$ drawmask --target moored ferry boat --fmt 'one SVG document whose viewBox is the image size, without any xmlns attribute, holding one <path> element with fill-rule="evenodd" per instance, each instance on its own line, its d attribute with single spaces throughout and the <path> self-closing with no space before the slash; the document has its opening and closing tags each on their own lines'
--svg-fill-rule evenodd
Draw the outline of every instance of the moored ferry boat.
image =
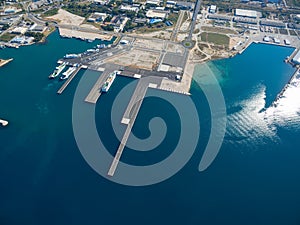
<svg viewBox="0 0 300 225">
<path fill-rule="evenodd" d="M 70 75 L 74 72 L 75 72 L 75 71 L 77 67 L 71 67 L 61 75 L 64 75 L 60 77 L 61 80 L 68 79 Z"/>
<path fill-rule="evenodd" d="M 109 89 L 114 81 L 116 77 L 117 72 L 115 71 L 111 73 L 106 80 L 101 89 L 102 92 L 108 92 Z"/>
<path fill-rule="evenodd" d="M 57 66 L 53 73 L 48 77 L 51 79 L 57 77 L 63 70 L 65 68 L 66 64 L 67 63 L 62 63 L 61 65 Z"/>
</svg>

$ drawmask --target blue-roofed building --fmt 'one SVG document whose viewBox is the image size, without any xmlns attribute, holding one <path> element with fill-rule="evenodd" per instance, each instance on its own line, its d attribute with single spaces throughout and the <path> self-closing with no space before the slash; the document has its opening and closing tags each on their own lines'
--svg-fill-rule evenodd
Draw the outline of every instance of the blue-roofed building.
<svg viewBox="0 0 300 225">
<path fill-rule="evenodd" d="M 162 19 L 150 19 L 149 22 L 150 24 L 154 24 L 160 22 L 162 22 Z"/>
</svg>

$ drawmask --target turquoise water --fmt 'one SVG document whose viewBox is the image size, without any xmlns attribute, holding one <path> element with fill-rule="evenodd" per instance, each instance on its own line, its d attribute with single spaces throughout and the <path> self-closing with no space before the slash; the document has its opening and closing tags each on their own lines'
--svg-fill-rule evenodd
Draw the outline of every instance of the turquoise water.
<svg viewBox="0 0 300 225">
<path fill-rule="evenodd" d="M 47 77 L 53 70 L 57 59 L 68 53 L 78 53 L 95 45 L 77 40 L 61 39 L 56 32 L 48 38 L 47 44 L 26 47 L 18 49 L 6 49 L 0 51 L 0 58 L 14 57 L 14 61 L 0 69 L 0 117 L 9 120 L 9 126 L 0 130 L 0 224 L 8 225 L 23 224 L 146 224 L 229 224 L 296 225 L 300 224 L 300 158 L 299 147 L 300 121 L 298 108 L 293 112 L 284 104 L 271 112 L 271 104 L 274 98 L 291 76 L 294 69 L 282 62 L 284 58 L 291 53 L 294 49 L 256 44 L 252 45 L 242 54 L 231 59 L 217 60 L 197 67 L 191 90 L 192 98 L 198 110 L 201 125 L 200 140 L 194 155 L 187 165 L 173 177 L 159 184 L 143 187 L 133 187 L 115 184 L 100 176 L 89 167 L 79 152 L 72 130 L 72 100 L 80 77 L 84 75 L 94 75 L 91 71 L 79 73 L 61 96 L 55 93 L 62 83 L 58 81 L 49 81 Z M 150 89 L 150 94 L 156 94 L 159 98 L 145 98 L 133 130 L 136 136 L 143 138 L 149 136 L 148 123 L 151 118 L 158 116 L 163 117 L 168 126 L 167 141 L 152 152 L 147 152 L 145 156 L 126 149 L 122 158 L 126 162 L 141 165 L 154 163 L 166 158 L 174 146 L 179 135 L 178 115 L 172 106 L 164 100 L 166 96 L 175 94 Z M 222 88 L 227 108 L 227 128 L 225 138 L 220 152 L 213 164 L 205 171 L 201 173 L 197 169 L 210 133 L 210 115 L 207 102 L 197 83 L 213 85 L 211 71 L 215 74 Z M 102 96 L 97 104 L 95 117 L 99 134 L 105 145 L 114 150 L 119 144 L 110 124 L 110 110 L 117 94 L 133 80 L 128 78 L 117 77 L 108 94 Z M 187 97 L 178 95 L 178 99 L 184 103 Z M 125 129 L 120 124 L 120 130 Z"/>
</svg>

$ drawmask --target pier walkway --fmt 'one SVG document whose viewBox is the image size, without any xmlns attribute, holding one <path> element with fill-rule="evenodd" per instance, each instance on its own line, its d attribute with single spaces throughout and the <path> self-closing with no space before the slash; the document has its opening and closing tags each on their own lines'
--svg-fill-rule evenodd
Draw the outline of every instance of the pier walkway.
<svg viewBox="0 0 300 225">
<path fill-rule="evenodd" d="M 80 70 L 82 67 L 83 66 L 79 66 L 70 76 L 66 81 L 57 92 L 57 94 L 62 94 L 63 92 L 69 84 L 77 74 Z"/>
<path fill-rule="evenodd" d="M 124 114 L 123 118 L 121 122 L 121 123 L 126 124 L 127 124 L 127 127 L 123 137 L 117 151 L 112 163 L 108 172 L 108 176 L 113 176 L 115 172 L 126 144 L 129 137 L 136 118 L 148 88 L 148 87 L 153 88 L 158 88 L 161 84 L 163 78 L 159 77 L 149 77 L 139 80 L 139 81 L 131 99 Z"/>
</svg>

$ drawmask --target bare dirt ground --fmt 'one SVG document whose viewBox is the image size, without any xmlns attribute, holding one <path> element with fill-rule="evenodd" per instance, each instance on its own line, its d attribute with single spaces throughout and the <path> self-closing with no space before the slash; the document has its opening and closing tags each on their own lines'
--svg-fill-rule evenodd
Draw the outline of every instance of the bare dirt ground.
<svg viewBox="0 0 300 225">
<path fill-rule="evenodd" d="M 167 46 L 166 51 L 174 53 L 178 53 L 183 54 L 185 49 L 181 44 L 177 44 L 169 43 Z"/>
<path fill-rule="evenodd" d="M 125 54 L 119 55 L 118 55 L 107 60 L 104 62 L 108 62 L 124 66 L 129 66 L 135 68 L 140 68 L 148 70 L 152 70 L 155 65 L 157 62 L 160 54 L 152 52 L 149 52 L 135 49 Z"/>
<path fill-rule="evenodd" d="M 81 24 L 82 24 L 85 19 L 84 17 L 81 17 L 77 15 L 75 15 L 65 10 L 61 9 L 59 9 L 57 14 L 53 16 L 47 17 L 49 19 L 55 20 L 62 24 L 67 24 L 77 26 Z"/>
<path fill-rule="evenodd" d="M 158 38 L 166 40 L 169 40 L 171 36 L 171 32 L 167 31 L 154 31 L 156 32 L 142 33 L 135 33 L 136 36 L 147 37 L 151 38 L 150 37 Z"/>
<path fill-rule="evenodd" d="M 136 39 L 136 41 L 134 43 L 134 47 L 138 47 L 148 49 L 160 51 L 163 49 L 164 43 L 163 41 L 157 40 L 152 40 L 148 39 L 150 40 L 142 39 Z"/>
<path fill-rule="evenodd" d="M 84 32 L 76 30 L 72 30 L 63 28 L 59 28 L 59 32 L 61 36 L 65 37 L 74 38 L 88 39 L 93 40 L 98 39 L 105 40 L 109 40 L 113 37 L 110 35 L 104 35 L 96 33 L 92 33 Z"/>
</svg>

